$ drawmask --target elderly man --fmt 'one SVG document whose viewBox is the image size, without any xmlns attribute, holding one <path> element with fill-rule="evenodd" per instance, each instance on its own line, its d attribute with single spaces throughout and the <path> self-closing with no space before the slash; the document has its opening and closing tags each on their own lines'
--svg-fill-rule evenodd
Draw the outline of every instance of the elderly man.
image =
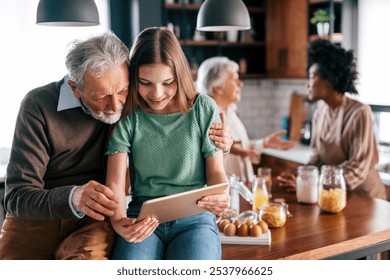
<svg viewBox="0 0 390 280">
<path fill-rule="evenodd" d="M 7 169 L 6 182 L 5 205 L 7 212 L 0 237 L 0 259 L 109 259 L 115 236 L 107 216 L 113 215 L 118 203 L 117 198 L 111 190 L 105 186 L 105 160 L 104 155 L 109 127 L 120 119 L 123 106 L 128 94 L 129 81 L 128 76 L 129 50 L 112 32 L 107 33 L 76 43 L 66 57 L 68 75 L 59 82 L 54 82 L 29 92 L 22 102 L 16 124 L 9 165 Z M 225 150 L 231 148 L 230 130 L 221 125 L 215 125 L 210 131 L 213 140 Z M 139 228 L 146 228 L 150 230 L 140 231 L 136 227 L 133 234 L 147 236 L 156 227 L 155 222 L 146 220 L 139 222 Z"/>
</svg>

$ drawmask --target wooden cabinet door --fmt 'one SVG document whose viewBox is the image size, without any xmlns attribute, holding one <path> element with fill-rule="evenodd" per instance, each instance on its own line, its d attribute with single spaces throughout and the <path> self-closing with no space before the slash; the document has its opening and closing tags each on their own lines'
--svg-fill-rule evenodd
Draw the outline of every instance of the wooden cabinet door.
<svg viewBox="0 0 390 280">
<path fill-rule="evenodd" d="M 273 0 L 267 2 L 266 39 L 266 49 L 267 59 L 266 63 L 267 69 L 267 77 L 272 78 L 306 78 L 308 35 L 308 7 L 307 0 Z"/>
</svg>

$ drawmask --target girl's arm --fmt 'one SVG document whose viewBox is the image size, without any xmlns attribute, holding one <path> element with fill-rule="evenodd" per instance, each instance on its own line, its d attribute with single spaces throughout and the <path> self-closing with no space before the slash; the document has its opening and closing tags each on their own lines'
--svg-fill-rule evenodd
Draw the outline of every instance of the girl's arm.
<svg viewBox="0 0 390 280">
<path fill-rule="evenodd" d="M 206 175 L 207 185 L 212 185 L 225 182 L 228 182 L 228 180 L 224 170 L 223 160 L 223 156 L 222 151 L 219 151 L 213 155 L 206 158 Z M 217 215 L 221 215 L 223 213 L 228 209 L 230 205 L 230 201 L 229 188 L 227 188 L 224 193 L 225 194 L 206 196 L 197 204 L 204 209 L 213 213 Z"/>
<path fill-rule="evenodd" d="M 116 153 L 118 154 L 109 155 L 107 162 L 107 171 L 106 186 L 108 187 L 115 193 L 119 200 L 119 204 L 113 215 L 110 218 L 111 221 L 114 222 L 126 217 L 126 198 L 125 189 L 126 181 L 127 159 L 127 153 Z"/>
<path fill-rule="evenodd" d="M 153 218 L 147 218 L 139 222 L 136 219 L 128 218 L 126 214 L 126 194 L 125 190 L 126 182 L 127 160 L 127 153 L 118 153 L 113 155 L 108 156 L 106 185 L 116 194 L 119 199 L 119 203 L 118 207 L 115 211 L 113 216 L 110 217 L 111 224 L 116 232 L 129 242 L 140 242 L 149 236 L 155 229 L 158 225 L 158 221 Z"/>
</svg>

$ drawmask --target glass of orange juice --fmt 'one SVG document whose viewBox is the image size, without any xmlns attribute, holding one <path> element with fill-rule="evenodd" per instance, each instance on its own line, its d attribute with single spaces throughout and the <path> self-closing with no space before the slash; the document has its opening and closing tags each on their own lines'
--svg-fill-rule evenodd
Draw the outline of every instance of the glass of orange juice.
<svg viewBox="0 0 390 280">
<path fill-rule="evenodd" d="M 268 195 L 271 200 L 272 196 L 272 173 L 271 168 L 264 167 L 260 167 L 259 169 L 258 167 L 258 176 L 264 176 L 266 179 L 266 184 Z"/>
<path fill-rule="evenodd" d="M 266 177 L 264 176 L 254 176 L 252 182 L 252 192 L 253 194 L 252 209 L 254 212 L 259 213 L 259 208 L 262 204 L 267 203 L 269 202 L 269 198 L 266 183 Z"/>
</svg>

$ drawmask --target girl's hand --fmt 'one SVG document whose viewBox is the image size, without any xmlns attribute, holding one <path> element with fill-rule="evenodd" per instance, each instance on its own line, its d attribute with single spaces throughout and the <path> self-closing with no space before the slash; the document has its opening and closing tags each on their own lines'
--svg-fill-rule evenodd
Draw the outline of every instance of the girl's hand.
<svg viewBox="0 0 390 280">
<path fill-rule="evenodd" d="M 230 200 L 229 189 L 228 187 L 226 191 L 222 194 L 206 196 L 199 201 L 198 202 L 198 206 L 206 210 L 207 211 L 209 211 L 218 216 L 222 215 L 230 206 Z"/>
<path fill-rule="evenodd" d="M 127 241 L 136 243 L 144 240 L 152 234 L 159 224 L 155 218 L 147 218 L 140 221 L 139 222 L 135 219 L 125 217 L 117 221 L 113 221 L 111 222 L 115 231 Z"/>
</svg>

